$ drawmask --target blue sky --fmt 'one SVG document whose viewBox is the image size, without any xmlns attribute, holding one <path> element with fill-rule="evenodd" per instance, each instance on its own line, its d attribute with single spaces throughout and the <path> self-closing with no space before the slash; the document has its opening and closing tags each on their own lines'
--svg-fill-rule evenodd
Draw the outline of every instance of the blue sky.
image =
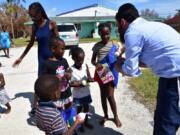
<svg viewBox="0 0 180 135">
<path fill-rule="evenodd" d="M 140 12 L 143 8 L 144 9 L 148 8 L 152 10 L 154 9 L 159 15 L 164 17 L 170 15 L 172 16 L 173 15 L 176 13 L 175 9 L 180 9 L 180 0 L 27 0 L 25 1 L 27 2 L 22 4 L 27 8 L 29 7 L 27 6 L 33 2 L 38 1 L 42 4 L 46 11 L 49 17 L 50 16 L 54 16 L 60 13 L 72 10 L 86 6 L 94 4 L 96 4 L 96 3 L 112 9 L 117 10 L 119 6 L 123 4 L 124 3 L 130 2 L 134 4 L 138 9 Z M 0 0 L 0 2 L 3 2 L 7 0 L 5 0 Z"/>
</svg>

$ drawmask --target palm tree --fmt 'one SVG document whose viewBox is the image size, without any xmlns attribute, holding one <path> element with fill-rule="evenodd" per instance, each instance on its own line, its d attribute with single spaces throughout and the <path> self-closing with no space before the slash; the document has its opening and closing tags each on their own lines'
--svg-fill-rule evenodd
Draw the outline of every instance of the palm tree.
<svg viewBox="0 0 180 135">
<path fill-rule="evenodd" d="M 12 36 L 13 40 L 14 38 L 14 32 L 13 19 L 13 14 L 16 13 L 16 8 L 17 6 L 15 5 L 19 5 L 21 1 L 24 2 L 26 2 L 26 0 L 7 0 L 8 6 L 8 11 L 11 15 L 11 29 L 13 38 Z"/>
</svg>

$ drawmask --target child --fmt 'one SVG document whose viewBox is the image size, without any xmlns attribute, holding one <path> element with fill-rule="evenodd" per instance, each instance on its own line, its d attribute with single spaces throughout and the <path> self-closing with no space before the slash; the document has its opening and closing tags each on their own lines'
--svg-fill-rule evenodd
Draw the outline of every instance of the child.
<svg viewBox="0 0 180 135">
<path fill-rule="evenodd" d="M 105 125 L 103 124 L 109 119 L 108 115 L 107 100 L 108 100 L 114 116 L 114 121 L 117 127 L 121 127 L 121 123 L 118 117 L 115 99 L 114 96 L 114 87 L 116 87 L 118 82 L 118 73 L 115 69 L 115 63 L 117 59 L 115 55 L 119 47 L 114 43 L 111 40 L 110 42 L 110 37 L 111 29 L 109 24 L 107 23 L 101 23 L 98 27 L 98 32 L 101 37 L 101 41 L 95 44 L 92 50 L 93 50 L 93 53 L 91 61 L 94 66 L 96 66 L 95 77 L 96 82 L 97 80 L 100 87 L 101 99 L 102 106 L 104 114 L 104 117 L 100 122 L 101 125 Z M 112 73 L 113 75 L 113 76 L 110 80 L 102 82 L 101 78 L 98 75 L 97 70 L 101 69 L 104 65 L 108 65 L 108 67 Z"/>
<path fill-rule="evenodd" d="M 4 88 L 5 84 L 5 82 L 4 77 L 2 73 L 0 73 L 0 104 L 5 105 L 7 108 L 5 112 L 6 114 L 10 112 L 11 111 L 11 107 L 9 103 L 10 99 L 6 92 Z"/>
<path fill-rule="evenodd" d="M 73 126 L 68 130 L 67 126 L 61 114 L 54 103 L 56 101 L 60 98 L 61 93 L 59 89 L 61 89 L 62 86 L 60 85 L 59 80 L 56 76 L 52 75 L 42 75 L 36 80 L 34 88 L 35 89 L 35 93 L 38 97 L 40 99 L 37 108 L 36 113 L 37 127 L 45 132 L 46 135 L 72 135 L 77 125 L 82 123 L 84 121 L 78 117 L 76 117 L 76 120 Z"/>
<path fill-rule="evenodd" d="M 8 32 L 6 30 L 5 26 L 2 26 L 2 32 L 0 32 L 0 40 L 1 44 L 0 42 L 1 46 L 1 50 L 2 48 L 5 54 L 5 57 L 10 58 L 9 53 L 9 49 L 11 46 L 11 39 Z"/>
<path fill-rule="evenodd" d="M 50 39 L 49 46 L 50 50 L 52 51 L 53 55 L 52 57 L 45 61 L 44 66 L 43 74 L 50 74 L 55 75 L 62 80 L 58 83 L 62 83 L 61 94 L 61 98 L 56 103 L 57 107 L 61 110 L 64 118 L 66 122 L 70 122 L 69 121 L 75 114 L 75 109 L 72 108 L 72 102 L 73 100 L 71 91 L 69 85 L 68 81 L 71 79 L 71 73 L 67 60 L 64 58 L 63 57 L 65 48 L 65 44 L 63 40 L 57 37 L 53 37 Z"/>
<path fill-rule="evenodd" d="M 89 105 L 92 101 L 90 93 L 90 90 L 88 85 L 87 82 L 92 80 L 90 75 L 88 65 L 83 64 L 84 62 L 85 53 L 84 52 L 82 49 L 83 48 L 76 47 L 71 50 L 72 59 L 74 60 L 74 65 L 71 67 L 72 71 L 71 85 L 72 89 L 73 97 L 73 101 L 77 107 L 77 113 L 83 112 L 86 113 L 86 117 L 85 122 L 83 126 L 82 124 L 81 127 L 78 129 L 82 132 L 84 132 L 84 125 L 87 127 L 87 128 L 91 129 L 94 127 L 89 123 L 88 122 L 88 117 L 87 113 L 89 112 Z"/>
</svg>

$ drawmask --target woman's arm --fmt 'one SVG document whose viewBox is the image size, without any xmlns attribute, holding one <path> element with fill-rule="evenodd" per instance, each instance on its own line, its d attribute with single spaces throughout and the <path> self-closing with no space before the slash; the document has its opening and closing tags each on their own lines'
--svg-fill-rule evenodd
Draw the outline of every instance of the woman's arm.
<svg viewBox="0 0 180 135">
<path fill-rule="evenodd" d="M 18 59 L 13 63 L 13 67 L 14 67 L 20 64 L 22 60 L 26 55 L 29 51 L 33 45 L 35 40 L 35 28 L 33 24 L 32 29 L 32 34 L 30 40 L 30 41 L 26 47 L 24 51 Z"/>
<path fill-rule="evenodd" d="M 57 22 L 51 21 L 50 22 L 50 29 L 52 30 L 53 34 L 53 36 L 58 37 L 59 37 L 59 33 L 58 30 L 56 23 Z"/>
</svg>

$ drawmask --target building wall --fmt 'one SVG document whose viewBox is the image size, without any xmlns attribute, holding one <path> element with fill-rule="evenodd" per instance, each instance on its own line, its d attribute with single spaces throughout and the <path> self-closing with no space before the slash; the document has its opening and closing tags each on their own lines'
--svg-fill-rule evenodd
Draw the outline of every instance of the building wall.
<svg viewBox="0 0 180 135">
<path fill-rule="evenodd" d="M 118 38 L 119 34 L 118 33 L 117 26 L 115 22 L 111 22 L 111 37 L 114 38 Z"/>
<path fill-rule="evenodd" d="M 90 37 L 99 38 L 98 31 L 98 29 L 96 25 L 98 25 L 94 22 L 83 22 L 85 23 L 81 23 L 81 28 L 82 29 L 78 30 L 78 35 L 79 33 L 80 38 L 86 38 Z M 118 36 L 117 30 L 117 26 L 116 26 L 115 22 L 111 22 L 111 37 L 113 38 L 117 38 Z M 92 32 L 93 30 L 94 34 Z"/>
<path fill-rule="evenodd" d="M 94 28 L 94 23 L 92 22 L 83 22 L 85 23 L 81 23 L 81 30 L 78 30 L 78 33 L 81 39 L 82 38 L 92 37 L 91 33 Z"/>
</svg>

